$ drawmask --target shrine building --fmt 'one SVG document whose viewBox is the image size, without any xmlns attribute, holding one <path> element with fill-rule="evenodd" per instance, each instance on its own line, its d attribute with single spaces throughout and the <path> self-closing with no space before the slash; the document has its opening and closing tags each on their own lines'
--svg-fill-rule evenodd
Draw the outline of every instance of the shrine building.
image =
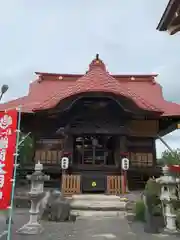
<svg viewBox="0 0 180 240">
<path fill-rule="evenodd" d="M 180 30 L 180 1 L 178 0 L 169 0 L 168 4 L 165 10 L 157 27 L 157 30 L 162 31 L 166 31 L 171 35 L 173 35 L 179 32 Z"/>
<path fill-rule="evenodd" d="M 130 166 L 127 172 L 127 180 L 129 189 L 136 189 L 142 186 L 147 179 L 151 176 L 155 176 L 160 174 L 156 161 L 156 151 L 155 142 L 158 136 L 163 136 L 175 130 L 180 118 L 180 105 L 166 101 L 163 97 L 162 88 L 156 81 L 157 75 L 152 74 L 146 75 L 129 74 L 125 75 L 121 74 L 117 75 L 109 73 L 105 65 L 98 55 L 91 63 L 84 74 L 61 74 L 36 72 L 37 77 L 35 81 L 30 84 L 28 95 L 20 98 L 0 105 L 0 111 L 16 108 L 20 106 L 22 111 L 21 130 L 25 133 L 31 132 L 34 143 L 34 156 L 24 168 L 33 169 L 35 162 L 40 161 L 44 166 L 44 171 L 51 176 L 52 186 L 59 187 L 62 179 L 63 190 L 66 194 L 83 193 L 98 193 L 117 194 L 121 192 L 125 181 L 121 167 L 121 159 L 125 157 L 129 158 L 130 162 Z M 60 161 L 63 156 L 68 156 L 70 160 L 69 168 L 63 174 L 63 181 L 62 178 L 62 171 Z"/>
</svg>

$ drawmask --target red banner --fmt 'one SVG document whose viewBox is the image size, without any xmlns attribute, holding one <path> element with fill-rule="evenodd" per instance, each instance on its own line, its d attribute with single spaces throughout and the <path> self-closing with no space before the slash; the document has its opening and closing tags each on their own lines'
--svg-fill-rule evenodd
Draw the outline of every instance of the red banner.
<svg viewBox="0 0 180 240">
<path fill-rule="evenodd" d="M 10 206 L 12 183 L 11 179 L 13 178 L 14 160 L 14 156 L 16 144 L 16 138 L 17 120 L 18 114 L 16 110 L 11 110 L 7 112 L 0 112 L 0 209 L 5 209 Z"/>
</svg>

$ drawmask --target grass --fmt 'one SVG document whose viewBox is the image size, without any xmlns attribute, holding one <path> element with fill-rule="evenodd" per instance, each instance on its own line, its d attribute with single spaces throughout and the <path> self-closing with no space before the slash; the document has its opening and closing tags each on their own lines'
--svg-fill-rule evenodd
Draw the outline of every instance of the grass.
<svg viewBox="0 0 180 240">
<path fill-rule="evenodd" d="M 142 222 L 146 219 L 144 219 L 145 211 L 145 206 L 143 202 L 144 201 L 139 200 L 141 201 L 137 201 L 135 207 L 135 219 L 139 221 L 143 221 Z"/>
<path fill-rule="evenodd" d="M 9 210 L 0 210 L 0 214 L 4 214 Z"/>
</svg>

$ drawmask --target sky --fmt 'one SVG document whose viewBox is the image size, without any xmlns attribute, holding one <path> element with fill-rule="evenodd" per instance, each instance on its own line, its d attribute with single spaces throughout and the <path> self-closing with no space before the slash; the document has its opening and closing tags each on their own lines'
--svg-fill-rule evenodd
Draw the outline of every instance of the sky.
<svg viewBox="0 0 180 240">
<path fill-rule="evenodd" d="M 34 78 L 34 71 L 62 73 L 84 73 L 87 69 L 88 65 L 96 54 L 99 53 L 101 58 L 107 65 L 108 70 L 112 73 L 144 73 L 148 74 L 155 73 L 159 74 L 157 80 L 163 87 L 164 99 L 180 103 L 179 87 L 180 89 L 180 57 L 178 53 L 180 50 L 180 33 L 172 37 L 166 33 L 157 31 L 156 28 L 163 12 L 169 0 L 154 1 L 136 0 L 93 0 L 89 1 L 85 0 L 50 0 L 0 0 L 0 7 L 0 84 L 5 83 L 9 85 L 9 89 L 3 99 L 5 101 L 19 97 L 28 93 L 28 85 Z M 180 129 L 164 138 L 172 148 L 179 148 Z M 158 140 L 156 145 L 158 156 L 160 156 L 162 151 L 166 149 Z"/>
</svg>

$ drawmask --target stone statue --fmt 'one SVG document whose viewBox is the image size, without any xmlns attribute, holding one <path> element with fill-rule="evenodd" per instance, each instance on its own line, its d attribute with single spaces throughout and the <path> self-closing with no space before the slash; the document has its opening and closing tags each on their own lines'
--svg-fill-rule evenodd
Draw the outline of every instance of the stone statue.
<svg viewBox="0 0 180 240">
<path fill-rule="evenodd" d="M 41 199 L 41 203 L 39 209 L 39 214 L 38 221 L 39 219 L 39 222 L 42 217 L 47 208 L 47 206 L 49 199 L 51 195 L 51 191 L 47 191 L 44 196 L 42 200 Z"/>
<path fill-rule="evenodd" d="M 47 203 L 42 215 L 41 219 L 46 220 L 59 222 L 63 221 L 67 221 L 70 220 L 75 221 L 75 220 L 70 214 L 70 205 L 69 201 L 62 196 L 61 192 L 54 190 L 53 190 L 48 198 Z"/>
</svg>

